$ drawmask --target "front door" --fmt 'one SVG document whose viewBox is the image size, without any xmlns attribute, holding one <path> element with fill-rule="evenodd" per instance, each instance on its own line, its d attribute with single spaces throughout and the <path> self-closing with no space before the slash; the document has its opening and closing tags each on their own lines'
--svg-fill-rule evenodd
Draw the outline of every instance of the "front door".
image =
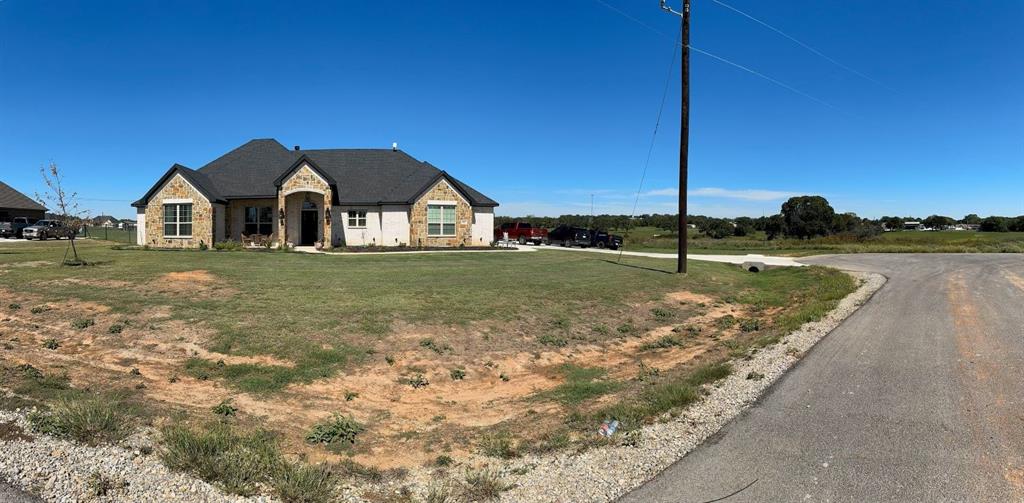
<svg viewBox="0 0 1024 503">
<path fill-rule="evenodd" d="M 316 242 L 318 235 L 317 225 L 318 221 L 318 212 L 315 210 L 301 210 L 300 235 L 300 245 L 312 245 Z"/>
</svg>

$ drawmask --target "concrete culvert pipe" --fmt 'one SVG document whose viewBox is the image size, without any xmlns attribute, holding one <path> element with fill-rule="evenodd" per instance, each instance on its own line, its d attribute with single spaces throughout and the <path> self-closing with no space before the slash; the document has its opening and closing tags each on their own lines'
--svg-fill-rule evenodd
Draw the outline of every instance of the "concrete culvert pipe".
<svg viewBox="0 0 1024 503">
<path fill-rule="evenodd" d="M 763 271 L 766 269 L 766 265 L 762 262 L 744 262 L 741 266 L 744 270 L 755 273 Z"/>
</svg>

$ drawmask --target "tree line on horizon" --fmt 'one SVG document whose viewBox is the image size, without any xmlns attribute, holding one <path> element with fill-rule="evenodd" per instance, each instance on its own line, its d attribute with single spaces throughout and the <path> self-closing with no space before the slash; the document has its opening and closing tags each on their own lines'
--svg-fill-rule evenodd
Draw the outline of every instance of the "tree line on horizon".
<svg viewBox="0 0 1024 503">
<path fill-rule="evenodd" d="M 866 239 L 877 235 L 886 230 L 903 231 L 905 222 L 919 222 L 925 227 L 933 229 L 945 229 L 958 224 L 977 226 L 980 232 L 1024 232 L 1024 215 L 1015 217 L 993 216 L 983 218 L 976 214 L 969 214 L 960 219 L 939 215 L 931 215 L 924 218 L 912 217 L 884 216 L 878 219 L 862 218 L 851 212 L 837 213 L 823 196 L 797 196 L 782 203 L 779 214 L 757 217 L 718 218 L 701 215 L 688 215 L 687 222 L 709 237 L 719 239 L 731 236 L 749 236 L 758 231 L 764 232 L 769 240 L 781 237 L 804 239 L 837 235 Z M 541 217 L 529 215 L 522 217 L 495 216 L 495 225 L 511 222 L 527 222 L 534 226 L 549 228 L 565 225 L 615 231 L 625 231 L 638 227 L 654 227 L 676 234 L 679 229 L 678 214 L 644 214 L 635 216 L 603 214 L 593 215 L 566 214 L 556 217 Z"/>
</svg>

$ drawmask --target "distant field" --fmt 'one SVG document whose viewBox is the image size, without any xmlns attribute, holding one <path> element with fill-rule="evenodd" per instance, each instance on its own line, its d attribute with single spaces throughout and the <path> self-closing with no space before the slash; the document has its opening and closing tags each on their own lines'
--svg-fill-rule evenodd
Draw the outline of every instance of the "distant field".
<svg viewBox="0 0 1024 503">
<path fill-rule="evenodd" d="M 716 240 L 690 230 L 689 252 L 697 254 L 738 254 L 753 253 L 789 255 L 809 255 L 825 253 L 843 253 L 898 252 L 915 253 L 938 252 L 954 253 L 973 252 L 997 252 L 1024 253 L 1024 232 L 992 233 L 961 231 L 901 231 L 885 233 L 859 242 L 851 238 L 829 237 L 806 240 L 790 239 L 767 240 L 763 231 L 752 236 L 727 238 Z M 624 231 L 615 231 L 624 234 L 627 250 L 671 253 L 676 251 L 677 235 L 652 227 L 641 227 Z"/>
</svg>

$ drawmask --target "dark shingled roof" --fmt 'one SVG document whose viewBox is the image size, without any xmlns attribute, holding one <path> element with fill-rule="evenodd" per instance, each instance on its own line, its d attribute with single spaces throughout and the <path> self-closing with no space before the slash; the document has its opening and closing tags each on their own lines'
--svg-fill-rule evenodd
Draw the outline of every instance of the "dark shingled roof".
<svg viewBox="0 0 1024 503">
<path fill-rule="evenodd" d="M 404 152 L 387 149 L 327 149 L 289 150 L 274 139 L 255 139 L 233 150 L 197 170 L 187 170 L 203 178 L 210 191 L 225 199 L 268 197 L 276 197 L 277 183 L 303 156 L 325 175 L 335 192 L 335 204 L 345 205 L 410 204 L 437 180 L 446 178 L 475 206 L 497 206 L 498 203 L 432 165 L 415 159 Z M 135 205 L 142 205 L 163 182 L 162 181 Z"/>
<path fill-rule="evenodd" d="M 27 196 L 19 192 L 3 182 L 0 182 L 0 208 L 6 208 L 28 210 L 46 211 L 45 207 Z"/>
</svg>

